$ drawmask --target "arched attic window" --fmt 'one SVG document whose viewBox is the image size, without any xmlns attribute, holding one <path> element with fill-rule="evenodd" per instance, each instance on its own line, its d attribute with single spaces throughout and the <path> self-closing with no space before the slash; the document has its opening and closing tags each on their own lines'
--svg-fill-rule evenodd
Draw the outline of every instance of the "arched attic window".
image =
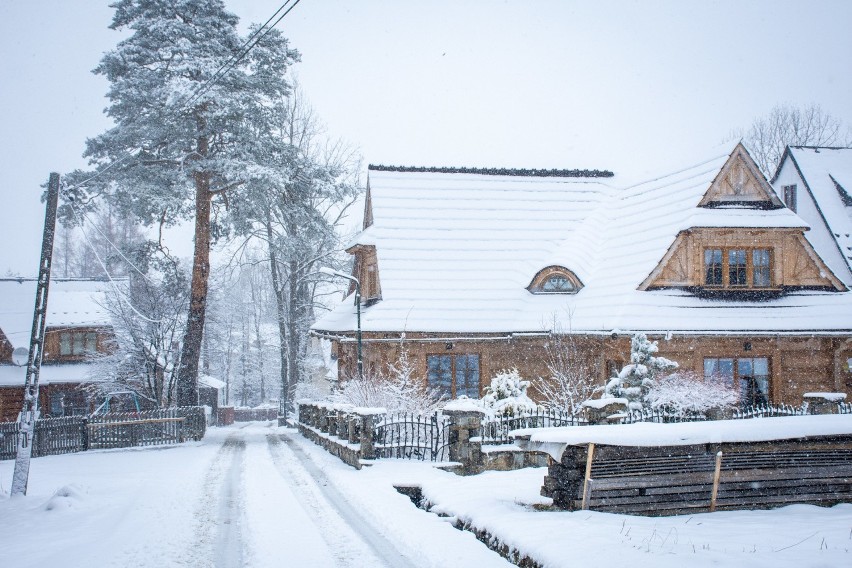
<svg viewBox="0 0 852 568">
<path fill-rule="evenodd" d="M 533 279 L 531 283 L 527 288 L 532 294 L 575 294 L 583 287 L 582 283 L 572 271 L 560 266 L 550 266 L 539 271 Z"/>
</svg>

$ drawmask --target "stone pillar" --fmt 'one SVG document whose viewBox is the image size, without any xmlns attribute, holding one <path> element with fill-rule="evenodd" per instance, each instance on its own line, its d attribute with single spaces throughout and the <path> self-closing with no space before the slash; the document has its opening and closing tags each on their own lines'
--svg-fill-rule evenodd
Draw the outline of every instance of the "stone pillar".
<svg viewBox="0 0 852 568">
<path fill-rule="evenodd" d="M 324 406 L 320 406 L 319 409 L 320 414 L 319 419 L 319 428 L 321 432 L 325 433 L 329 433 L 329 410 Z"/>
<path fill-rule="evenodd" d="M 339 410 L 332 408 L 327 411 L 328 421 L 328 434 L 331 436 L 338 436 L 338 430 Z"/>
<path fill-rule="evenodd" d="M 589 400 L 583 403 L 589 425 L 606 424 L 613 422 L 612 417 L 619 417 L 615 422 L 620 422 L 620 417 L 627 414 L 628 406 L 627 399 L 615 398 L 612 399 L 601 399 Z"/>
<path fill-rule="evenodd" d="M 337 436 L 344 440 L 349 440 L 349 416 L 346 411 L 340 410 L 337 414 Z"/>
<path fill-rule="evenodd" d="M 733 407 L 715 407 L 708 409 L 707 416 L 709 420 L 728 420 L 733 419 L 734 409 Z"/>
<path fill-rule="evenodd" d="M 360 435 L 361 459 L 375 459 L 375 445 L 373 436 L 375 421 L 375 414 L 360 414 L 361 430 Z"/>
<path fill-rule="evenodd" d="M 815 393 L 805 393 L 803 396 L 803 403 L 807 404 L 808 414 L 816 415 L 839 414 L 839 403 L 843 402 L 846 398 L 846 393 L 840 393 L 813 392 Z"/>
<path fill-rule="evenodd" d="M 359 426 L 361 422 L 360 417 L 356 414 L 349 414 L 347 417 L 348 421 L 347 432 L 348 432 L 347 441 L 348 443 L 353 444 L 359 442 L 360 438 Z"/>
<path fill-rule="evenodd" d="M 482 470 L 481 440 L 472 441 L 472 439 L 481 436 L 480 428 L 485 414 L 482 410 L 445 408 L 442 413 L 450 419 L 449 444 L 449 460 L 462 463 L 462 474 L 474 474 Z"/>
</svg>

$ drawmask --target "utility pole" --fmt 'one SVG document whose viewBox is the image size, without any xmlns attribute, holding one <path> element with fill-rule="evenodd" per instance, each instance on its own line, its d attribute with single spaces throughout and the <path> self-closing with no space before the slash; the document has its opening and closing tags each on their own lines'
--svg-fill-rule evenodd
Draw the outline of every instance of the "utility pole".
<svg viewBox="0 0 852 568">
<path fill-rule="evenodd" d="M 36 420 L 38 419 L 39 377 L 44 345 L 44 333 L 48 294 L 59 189 L 59 173 L 51 173 L 49 179 L 41 256 L 39 267 L 34 314 L 26 371 L 23 405 L 19 420 L 19 428 L 16 459 L 12 482 L 11 495 L 26 495 Z"/>
</svg>

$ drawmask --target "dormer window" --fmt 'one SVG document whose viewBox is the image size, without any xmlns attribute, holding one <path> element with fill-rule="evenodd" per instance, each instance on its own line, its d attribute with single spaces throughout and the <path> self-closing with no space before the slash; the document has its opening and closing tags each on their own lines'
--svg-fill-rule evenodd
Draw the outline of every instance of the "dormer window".
<svg viewBox="0 0 852 568">
<path fill-rule="evenodd" d="M 534 294 L 575 294 L 582 288 L 582 284 L 573 272 L 563 267 L 556 266 L 552 266 L 544 269 L 537 274 L 527 289 Z"/>
<path fill-rule="evenodd" d="M 710 288 L 747 289 L 772 287 L 771 249 L 765 248 L 709 248 L 704 250 L 704 286 Z"/>
</svg>

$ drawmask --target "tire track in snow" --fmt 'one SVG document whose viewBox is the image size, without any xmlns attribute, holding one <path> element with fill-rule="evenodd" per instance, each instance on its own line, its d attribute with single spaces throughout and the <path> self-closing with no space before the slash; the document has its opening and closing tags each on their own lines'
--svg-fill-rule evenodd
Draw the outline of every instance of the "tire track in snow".
<svg viewBox="0 0 852 568">
<path fill-rule="evenodd" d="M 216 568 L 235 568 L 243 565 L 243 545 L 240 532 L 243 494 L 242 485 L 242 473 L 246 444 L 242 433 L 236 432 L 227 437 L 213 459 L 210 470 L 204 480 L 204 492 L 196 510 L 196 526 L 194 548 L 188 565 Z"/>
<path fill-rule="evenodd" d="M 385 566 L 391 568 L 414 568 L 414 564 L 397 550 L 392 543 L 372 527 L 330 482 L 319 467 L 285 434 L 268 434 L 267 439 L 269 452 L 278 471 L 293 487 L 294 493 L 319 528 L 339 566 L 347 567 L 362 566 Z"/>
</svg>

